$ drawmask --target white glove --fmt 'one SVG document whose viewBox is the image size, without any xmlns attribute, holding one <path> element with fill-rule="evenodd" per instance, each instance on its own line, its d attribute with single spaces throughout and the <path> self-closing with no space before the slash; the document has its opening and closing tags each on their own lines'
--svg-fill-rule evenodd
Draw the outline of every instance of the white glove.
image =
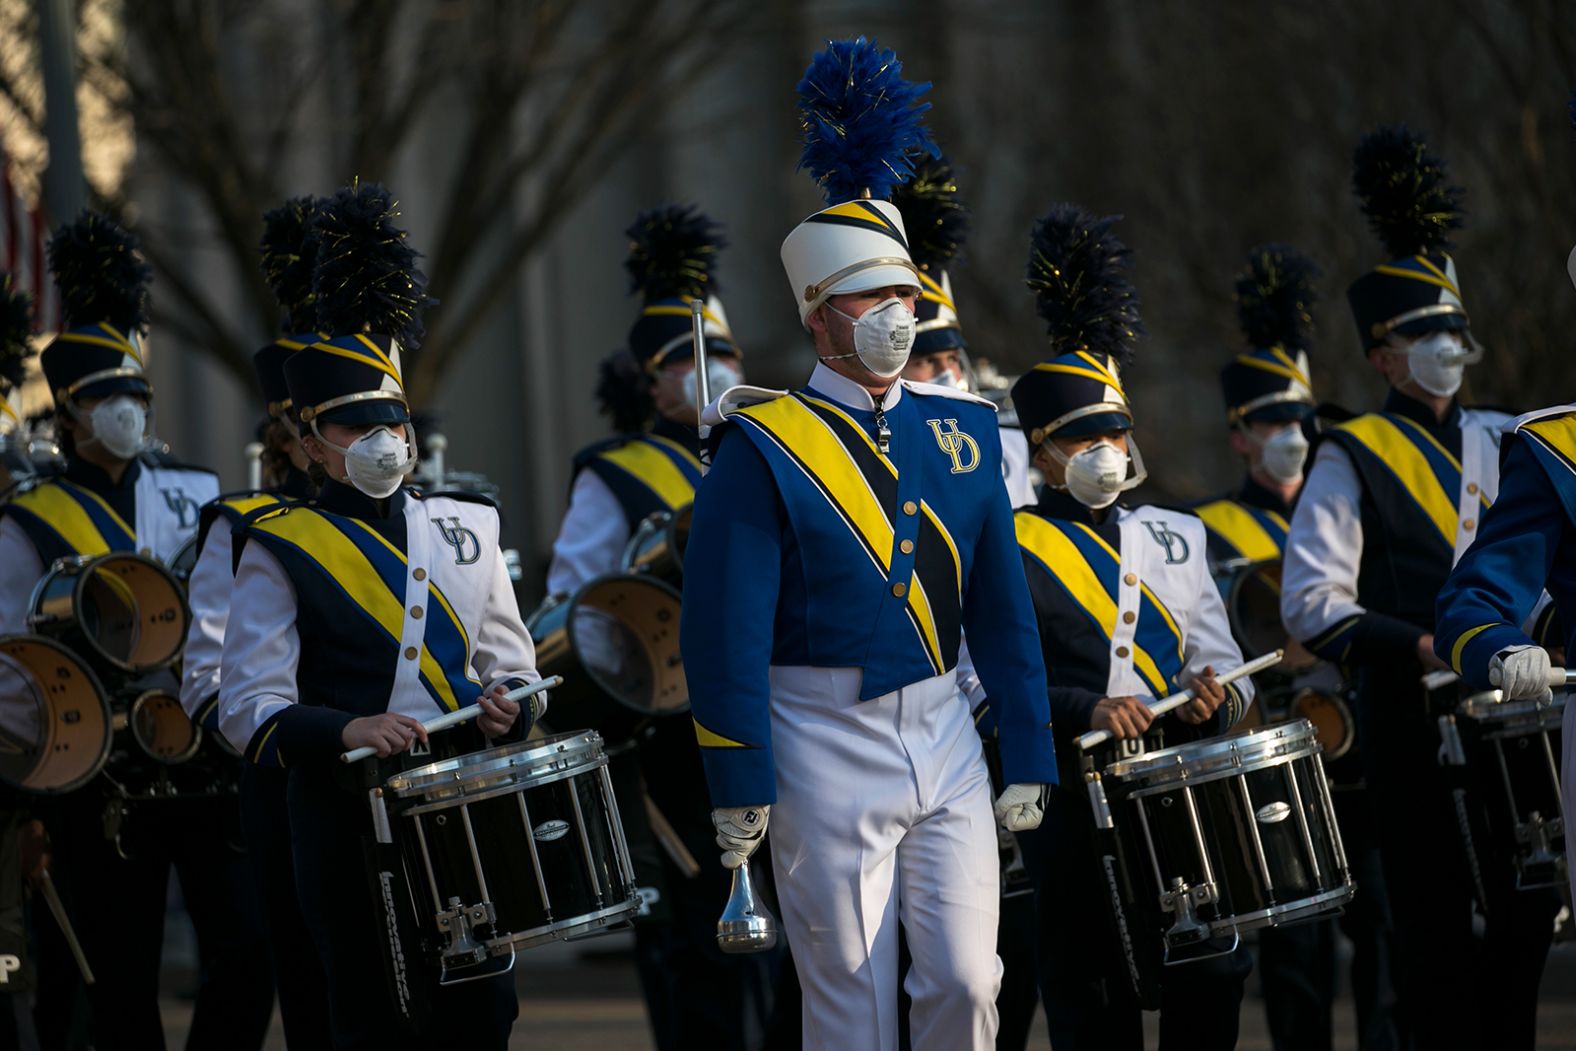
<svg viewBox="0 0 1576 1051">
<path fill-rule="evenodd" d="M 994 804 L 995 819 L 1001 827 L 1010 832 L 1031 831 L 1039 826 L 1043 818 L 1042 801 L 1045 786 L 1039 784 L 1015 784 L 1006 787 Z"/>
<path fill-rule="evenodd" d="M 725 850 L 721 857 L 722 864 L 729 869 L 736 869 L 744 865 L 763 841 L 769 818 L 769 805 L 717 808 L 712 811 L 712 821 L 717 831 L 716 844 Z"/>
<path fill-rule="evenodd" d="M 1549 682 L 1551 665 L 1547 651 L 1538 646 L 1521 645 L 1506 648 L 1494 656 L 1488 668 L 1489 681 L 1500 688 L 1506 700 L 1525 699 L 1551 700 L 1552 692 Z"/>
</svg>

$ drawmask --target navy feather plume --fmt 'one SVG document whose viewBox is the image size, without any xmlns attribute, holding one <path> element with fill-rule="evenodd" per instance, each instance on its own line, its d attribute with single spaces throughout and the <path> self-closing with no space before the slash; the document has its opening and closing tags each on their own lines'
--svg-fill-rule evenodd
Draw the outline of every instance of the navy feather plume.
<svg viewBox="0 0 1576 1051">
<path fill-rule="evenodd" d="M 1281 244 L 1265 244 L 1251 249 L 1246 267 L 1236 277 L 1235 289 L 1239 323 L 1250 346 L 1255 349 L 1278 347 L 1289 352 L 1309 350 L 1313 329 L 1312 309 L 1317 300 L 1316 283 L 1322 273 L 1313 260 L 1292 246 Z"/>
<path fill-rule="evenodd" d="M 625 266 L 631 277 L 631 292 L 642 292 L 648 301 L 667 298 L 704 299 L 717 290 L 716 273 L 718 254 L 727 244 L 719 226 L 693 206 L 671 205 L 642 212 L 625 232 L 630 239 L 629 253 Z"/>
<path fill-rule="evenodd" d="M 1046 323 L 1050 342 L 1056 355 L 1082 350 L 1112 356 L 1121 367 L 1131 363 L 1135 339 L 1143 333 L 1137 293 L 1127 276 L 1132 266 L 1131 252 L 1110 230 L 1121 216 L 1098 217 L 1073 204 L 1057 204 L 1034 225 L 1025 281 L 1037 297 L 1037 313 Z"/>
<path fill-rule="evenodd" d="M 1460 202 L 1465 191 L 1449 183 L 1445 162 L 1430 151 L 1423 137 L 1402 125 L 1384 126 L 1364 136 L 1355 150 L 1353 164 L 1353 187 L 1372 228 L 1393 258 L 1446 250 L 1451 247 L 1450 232 L 1461 227 L 1463 214 Z"/>
<path fill-rule="evenodd" d="M 860 198 L 866 191 L 875 199 L 888 199 L 894 186 L 910 178 L 916 155 L 940 156 L 920 118 L 931 104 L 917 100 L 930 89 L 930 83 L 911 83 L 901 78 L 901 64 L 894 53 L 862 38 L 829 42 L 827 48 L 815 55 L 796 89 L 804 141 L 799 168 L 808 170 L 823 191 L 829 205 Z"/>
<path fill-rule="evenodd" d="M 414 263 L 420 255 L 408 244 L 406 232 L 393 224 L 398 215 L 397 204 L 383 186 L 369 183 L 342 188 L 321 208 L 316 224 L 318 243 L 312 286 L 317 308 L 317 328 L 334 336 L 365 332 L 391 336 L 408 352 L 418 348 L 424 333 L 422 317 L 427 306 L 436 302 L 426 295 L 427 277 Z"/>
<path fill-rule="evenodd" d="M 912 177 L 894 190 L 891 200 L 902 214 L 913 261 L 927 272 L 943 268 L 958 255 L 970 231 L 970 214 L 960 199 L 953 168 L 945 157 L 926 158 L 915 165 Z"/>
<path fill-rule="evenodd" d="M 60 293 L 62 310 L 69 328 L 108 323 L 123 334 L 146 331 L 149 305 L 148 289 L 153 269 L 142 259 L 136 238 L 104 215 L 85 209 L 74 222 L 59 227 L 48 243 L 49 266 Z"/>
<path fill-rule="evenodd" d="M 0 396 L 4 396 L 22 383 L 26 373 L 26 363 L 32 352 L 33 314 L 33 300 L 29 294 L 16 287 L 13 276 L 8 273 L 0 273 Z"/>
<path fill-rule="evenodd" d="M 312 331 L 317 323 L 313 282 L 317 245 L 314 223 L 322 202 L 320 198 L 308 195 L 289 199 L 281 206 L 265 213 L 263 217 L 264 230 L 259 245 L 262 271 L 266 281 L 285 314 L 286 335 Z"/>
</svg>

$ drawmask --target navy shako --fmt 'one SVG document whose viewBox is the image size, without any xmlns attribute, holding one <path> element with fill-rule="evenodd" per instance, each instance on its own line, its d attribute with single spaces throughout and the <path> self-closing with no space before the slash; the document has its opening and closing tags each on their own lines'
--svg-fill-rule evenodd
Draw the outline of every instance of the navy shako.
<svg viewBox="0 0 1576 1051">
<path fill-rule="evenodd" d="M 948 270 L 959 256 L 970 229 L 970 216 L 959 196 L 957 181 L 951 163 L 944 157 L 920 157 L 912 176 L 894 189 L 892 200 L 902 215 L 910 238 L 910 254 L 918 272 L 921 290 L 915 313 L 917 318 L 913 357 L 922 357 L 942 351 L 967 349 Z"/>
<path fill-rule="evenodd" d="M 685 568 L 681 642 L 686 667 L 708 669 L 690 678 L 691 707 L 712 798 L 712 819 L 726 867 L 740 868 L 768 834 L 782 913 L 804 994 L 805 1048 L 896 1047 L 899 916 L 911 947 L 915 1048 L 994 1048 L 999 962 L 982 930 L 994 928 L 1000 906 L 990 783 L 968 707 L 955 686 L 961 634 L 966 629 L 978 674 L 1003 713 L 1003 763 L 1009 787 L 995 803 L 996 817 L 1021 829 L 1038 821 L 1042 785 L 1056 781 L 1040 667 L 1000 469 L 1000 445 L 993 405 L 968 393 L 898 379 L 910 355 L 920 283 L 902 215 L 887 197 L 933 146 L 918 119 L 925 86 L 907 83 L 896 55 L 862 39 L 833 42 L 814 58 L 799 85 L 804 167 L 823 188 L 828 205 L 796 225 L 780 248 L 789 289 L 819 361 L 806 386 L 790 392 L 743 387 L 721 392 L 703 417 L 718 440 L 709 473 L 697 492 Z"/>
<path fill-rule="evenodd" d="M 143 342 L 148 322 L 148 288 L 153 270 L 141 256 L 136 239 L 106 216 L 85 210 L 74 222 L 58 228 L 47 246 L 50 268 L 60 292 L 66 327 L 41 353 L 41 367 L 58 406 L 73 398 L 100 397 L 121 392 L 152 393 L 145 372 Z"/>
</svg>

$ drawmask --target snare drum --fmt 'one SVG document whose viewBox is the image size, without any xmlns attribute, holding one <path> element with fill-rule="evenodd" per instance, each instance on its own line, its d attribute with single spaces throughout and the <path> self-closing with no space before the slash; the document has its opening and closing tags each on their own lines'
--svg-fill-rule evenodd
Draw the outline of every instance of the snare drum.
<svg viewBox="0 0 1576 1051">
<path fill-rule="evenodd" d="M 1479 797 L 1498 851 L 1514 859 L 1519 890 L 1567 884 L 1559 761 L 1561 728 L 1567 695 L 1557 692 L 1549 703 L 1535 700 L 1503 701 L 1498 690 L 1469 695 L 1457 706 L 1457 723 L 1473 789 Z"/>
<path fill-rule="evenodd" d="M 66 793 L 83 786 L 102 769 L 110 754 L 113 731 L 111 709 L 98 678 L 87 664 L 58 642 L 41 636 L 15 635 L 0 638 L 0 780 L 25 791 L 48 794 Z"/>
<path fill-rule="evenodd" d="M 196 755 L 202 738 L 201 732 L 188 716 L 176 695 L 164 689 L 150 689 L 136 696 L 128 706 L 124 717 L 118 714 L 114 718 L 118 730 L 122 718 L 136 748 L 141 755 L 157 763 L 168 765 L 184 763 Z"/>
<path fill-rule="evenodd" d="M 624 551 L 620 565 L 621 572 L 646 573 L 675 587 L 682 587 L 683 561 L 692 518 L 693 505 L 689 504 L 675 511 L 660 511 L 652 513 L 639 523 Z"/>
<path fill-rule="evenodd" d="M 401 845 L 424 945 L 440 963 L 445 982 L 465 980 L 465 970 L 542 943 L 596 933 L 632 917 L 641 904 L 600 737 L 589 732 L 508 745 L 410 769 L 387 780 L 381 797 L 388 814 L 386 831 Z"/>
<path fill-rule="evenodd" d="M 1146 925 L 1161 927 L 1167 964 L 1233 950 L 1242 931 L 1309 920 L 1337 912 L 1352 898 L 1354 887 L 1333 809 L 1314 727 L 1306 719 L 1122 758 L 1107 767 L 1101 778 L 1110 799 L 1124 893 Z"/>
<path fill-rule="evenodd" d="M 537 669 L 545 677 L 562 674 L 566 684 L 553 692 L 552 704 L 543 724 L 559 731 L 593 728 L 614 745 L 632 737 L 650 718 L 683 714 L 689 710 L 689 696 L 679 646 L 680 595 L 673 587 L 645 574 L 616 574 L 593 579 L 568 599 L 551 599 L 529 617 L 525 624 L 535 642 Z"/>
<path fill-rule="evenodd" d="M 57 560 L 38 584 L 30 597 L 28 622 L 34 631 L 57 639 L 104 670 L 121 673 L 142 674 L 167 667 L 177 660 L 185 643 L 190 616 L 180 585 L 166 568 L 150 558 L 130 553 L 113 553 L 93 558 L 70 557 Z"/>
</svg>

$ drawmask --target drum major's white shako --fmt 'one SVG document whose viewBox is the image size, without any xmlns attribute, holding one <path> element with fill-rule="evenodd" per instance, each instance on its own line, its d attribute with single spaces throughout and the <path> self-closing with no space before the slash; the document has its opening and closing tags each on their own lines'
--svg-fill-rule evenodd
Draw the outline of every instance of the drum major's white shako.
<svg viewBox="0 0 1576 1051">
<path fill-rule="evenodd" d="M 901 214 L 896 206 L 886 201 L 858 199 L 834 205 L 805 218 L 786 238 L 780 251 L 790 287 L 798 303 L 801 322 L 830 296 L 898 285 L 920 285 L 917 267 L 913 264 Z"/>
</svg>

